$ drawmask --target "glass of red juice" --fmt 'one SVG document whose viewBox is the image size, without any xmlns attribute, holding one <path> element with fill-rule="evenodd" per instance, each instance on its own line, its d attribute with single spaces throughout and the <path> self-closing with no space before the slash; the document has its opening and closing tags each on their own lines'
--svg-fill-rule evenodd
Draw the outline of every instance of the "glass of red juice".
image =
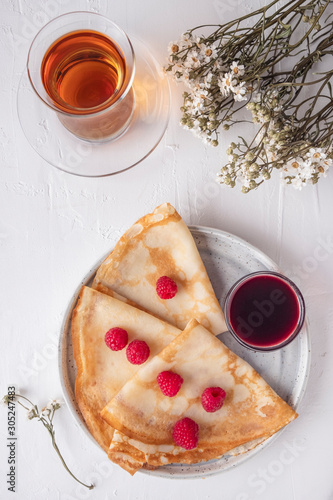
<svg viewBox="0 0 333 500">
<path fill-rule="evenodd" d="M 276 272 L 262 271 L 249 274 L 237 281 L 228 292 L 225 303 L 225 317 L 228 329 L 243 346 L 256 351 L 269 351 L 281 348 L 290 343 L 298 334 L 302 328 L 305 317 L 305 305 L 303 297 L 297 286 L 286 277 Z"/>
</svg>

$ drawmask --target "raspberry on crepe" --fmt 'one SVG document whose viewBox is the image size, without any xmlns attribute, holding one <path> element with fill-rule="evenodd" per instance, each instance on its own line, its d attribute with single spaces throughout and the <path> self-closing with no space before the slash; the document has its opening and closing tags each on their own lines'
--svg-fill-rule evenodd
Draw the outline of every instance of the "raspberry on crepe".
<svg viewBox="0 0 333 500">
<path fill-rule="evenodd" d="M 191 318 L 195 318 L 203 325 L 213 333 L 217 335 L 227 330 L 222 311 L 193 238 L 190 231 L 180 216 L 170 204 L 165 203 L 155 209 L 153 213 L 147 215 L 138 220 L 120 239 L 113 250 L 98 269 L 93 285 L 94 288 L 104 293 L 111 290 L 132 301 L 139 307 L 157 316 L 178 328 L 183 329 Z"/>
<path fill-rule="evenodd" d="M 250 448 L 255 446 L 297 417 L 297 413 L 273 391 L 273 390 L 251 366 L 231 351 L 211 333 L 193 319 L 185 329 L 158 354 L 150 359 L 121 389 L 101 412 L 101 417 L 118 431 L 109 450 L 109 458 L 122 465 L 126 457 L 132 466 L 147 463 L 152 466 L 159 466 L 171 463 L 186 463 L 191 464 L 218 458 L 227 452 L 236 453 L 237 448 L 247 444 Z M 165 370 L 179 375 L 183 380 L 180 391 L 173 397 L 169 397 L 162 392 L 158 378 Z"/>
<path fill-rule="evenodd" d="M 107 403 L 136 372 L 142 363 L 148 359 L 149 353 L 153 356 L 157 353 L 179 334 L 180 330 L 118 299 L 102 293 L 84 286 L 81 290 L 78 302 L 72 317 L 72 334 L 74 355 L 77 368 L 77 374 L 75 386 L 75 396 L 84 419 L 92 435 L 106 452 L 109 448 L 114 430 L 100 416 L 100 412 Z"/>
</svg>

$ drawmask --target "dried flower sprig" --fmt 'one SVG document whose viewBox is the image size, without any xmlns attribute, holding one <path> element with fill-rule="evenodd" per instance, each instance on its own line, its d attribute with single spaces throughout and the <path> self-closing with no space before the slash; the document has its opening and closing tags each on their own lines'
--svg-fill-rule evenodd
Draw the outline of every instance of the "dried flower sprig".
<svg viewBox="0 0 333 500">
<path fill-rule="evenodd" d="M 181 124 L 212 146 L 218 146 L 218 130 L 221 125 L 227 130 L 241 120 L 234 118 L 246 106 L 252 113 L 252 120 L 260 125 L 260 129 L 249 146 L 243 138 L 239 144 L 231 143 L 228 149 L 229 161 L 218 176 L 218 182 L 234 187 L 237 180 L 241 181 L 243 193 L 257 187 L 265 180 L 269 179 L 274 168 L 282 169 L 285 182 L 299 188 L 307 182 L 317 182 L 331 164 L 330 133 L 325 135 L 324 131 L 330 123 L 331 113 L 330 74 L 320 81 L 318 92 L 313 92 L 312 102 L 304 95 L 307 86 L 318 82 L 309 82 L 307 77 L 313 65 L 324 56 L 331 54 L 332 40 L 332 23 L 321 25 L 325 11 L 332 0 L 294 0 L 287 2 L 285 6 L 271 13 L 272 8 L 278 3 L 274 0 L 268 6 L 221 26 L 207 36 L 195 36 L 196 30 L 210 27 L 206 25 L 195 28 L 182 35 L 180 40 L 169 45 L 169 64 L 166 68 L 177 82 L 184 82 L 188 89 L 184 94 Z M 275 71 L 278 62 L 297 56 L 297 62 L 292 71 Z M 322 164 L 309 162 L 312 149 L 320 150 Z M 302 121 L 300 99 L 305 99 L 309 110 Z M 315 110 L 322 98 L 326 99 L 324 114 Z M 293 142 L 290 154 L 286 154 L 292 138 Z M 291 173 L 289 166 L 290 160 L 293 165 Z M 295 153 L 301 161 L 296 160 Z"/>
<path fill-rule="evenodd" d="M 292 53 L 316 30 L 320 28 L 319 22 L 330 0 L 307 1 L 303 0 L 294 0 L 269 16 L 268 12 L 279 0 L 275 0 L 268 5 L 252 13 L 220 26 L 212 33 L 207 36 L 195 36 L 195 32 L 208 26 L 204 25 L 190 30 L 180 37 L 180 41 L 169 43 L 169 63 L 165 70 L 171 73 L 176 81 L 185 83 L 190 91 L 184 93 L 182 124 L 213 145 L 218 145 L 217 130 L 222 123 L 228 129 L 227 122 L 231 120 L 235 102 L 247 100 L 259 78 L 265 73 L 266 81 L 271 71 L 278 62 Z M 305 34 L 301 33 L 295 41 L 291 41 L 292 36 L 302 21 L 310 24 Z M 244 21 L 254 22 L 253 26 L 244 26 Z M 310 15 L 304 16 L 305 10 Z"/>
<path fill-rule="evenodd" d="M 274 169 L 280 170 L 282 181 L 299 190 L 307 184 L 316 184 L 321 177 L 325 177 L 329 168 L 333 162 L 332 140 L 333 134 L 333 104 L 331 84 L 333 69 L 322 75 L 318 74 L 313 81 L 306 81 L 306 77 L 315 57 L 333 56 L 333 34 L 321 42 L 295 65 L 292 71 L 281 74 L 269 86 L 260 88 L 259 92 L 253 94 L 251 101 L 246 105 L 252 114 L 252 121 L 261 127 L 249 145 L 242 137 L 237 144 L 231 143 L 227 151 L 229 162 L 221 169 L 217 181 L 233 188 L 238 180 L 242 185 L 242 191 L 246 193 L 256 188 L 266 180 L 270 179 Z"/>
<path fill-rule="evenodd" d="M 64 460 L 55 440 L 55 431 L 53 422 L 54 414 L 61 406 L 61 400 L 52 400 L 39 412 L 38 406 L 33 403 L 26 397 L 19 394 L 14 395 L 7 395 L 2 398 L 2 402 L 7 405 L 12 402 L 15 401 L 27 411 L 27 418 L 30 420 L 37 418 L 38 422 L 39 420 L 51 435 L 52 445 L 59 457 L 64 467 L 71 476 L 79 483 L 89 489 L 93 489 L 95 485 L 88 485 L 80 481 L 70 470 Z"/>
</svg>

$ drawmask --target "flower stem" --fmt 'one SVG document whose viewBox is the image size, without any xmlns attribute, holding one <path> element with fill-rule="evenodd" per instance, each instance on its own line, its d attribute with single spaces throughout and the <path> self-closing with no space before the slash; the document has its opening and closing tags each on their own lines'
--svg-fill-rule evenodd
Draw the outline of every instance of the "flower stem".
<svg viewBox="0 0 333 500">
<path fill-rule="evenodd" d="M 88 485 L 82 482 L 71 472 L 63 458 L 63 457 L 56 443 L 55 438 L 54 431 L 52 432 L 50 432 L 52 440 L 52 443 L 53 447 L 57 453 L 64 467 L 67 471 L 72 477 L 77 482 L 90 490 L 94 488 L 94 485 L 92 484 Z"/>
<path fill-rule="evenodd" d="M 28 398 L 24 396 L 19 394 L 15 394 L 15 399 L 19 405 L 29 412 L 28 417 L 30 420 L 36 418 L 40 421 L 50 434 L 52 442 L 53 447 L 57 453 L 63 465 L 66 470 L 72 477 L 76 481 L 82 485 L 90 490 L 94 488 L 93 484 L 88 485 L 79 480 L 70 470 L 65 462 L 61 453 L 56 443 L 55 438 L 55 432 L 53 424 L 53 418 L 56 410 L 61 407 L 59 406 L 62 404 L 55 400 L 50 403 L 39 413 L 38 407 L 31 402 Z M 31 408 L 29 408 L 19 400 L 22 399 L 28 402 Z M 3 400 L 6 400 L 6 396 L 4 396 Z"/>
</svg>

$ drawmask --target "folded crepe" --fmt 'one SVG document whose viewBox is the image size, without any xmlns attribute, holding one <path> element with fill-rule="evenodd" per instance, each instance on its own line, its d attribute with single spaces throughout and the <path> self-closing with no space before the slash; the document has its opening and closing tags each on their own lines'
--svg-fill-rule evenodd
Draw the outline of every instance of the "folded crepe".
<svg viewBox="0 0 333 500">
<path fill-rule="evenodd" d="M 242 445 L 249 443 L 250 448 L 276 432 L 297 417 L 297 413 L 273 391 L 273 390 L 251 366 L 232 352 L 219 340 L 195 320 L 191 320 L 184 332 L 179 335 L 157 355 L 149 360 L 120 390 L 101 412 L 102 418 L 125 436 L 116 435 L 109 452 L 109 456 L 133 473 L 140 463 L 146 462 L 154 467 L 172 463 L 196 463 L 220 457 L 230 450 L 240 450 Z M 192 419 L 199 425 L 199 441 L 197 448 L 186 450 L 173 443 L 172 430 L 176 422 L 186 416 Z M 173 397 L 164 396 L 157 383 L 157 375 L 163 371 L 174 371 L 183 378 L 183 383 L 177 395 Z M 207 387 L 220 387 L 226 391 L 226 398 L 221 409 L 213 413 L 206 412 L 201 403 L 201 395 Z"/>
<path fill-rule="evenodd" d="M 128 332 L 129 342 L 135 339 L 144 340 L 149 345 L 151 358 L 156 354 L 180 333 L 178 329 L 145 312 L 138 309 L 120 300 L 121 297 L 114 298 L 87 287 L 83 287 L 80 292 L 79 299 L 72 316 L 72 335 L 74 356 L 77 369 L 77 374 L 75 386 L 75 397 L 84 419 L 92 435 L 105 451 L 109 449 L 114 429 L 101 418 L 100 411 L 107 403 L 136 372 L 140 366 L 129 363 L 126 357 L 126 349 L 119 351 L 112 351 L 106 345 L 104 339 L 106 333 L 110 328 L 117 327 L 123 328 Z"/>
<path fill-rule="evenodd" d="M 129 437 L 116 430 L 115 429 L 108 453 L 110 460 L 117 464 L 132 475 L 134 475 L 140 468 L 149 469 L 157 469 L 159 466 L 164 465 L 163 455 L 159 455 L 160 446 L 147 444 Z M 254 440 L 239 446 L 227 452 L 228 456 L 240 455 L 251 450 L 260 444 L 272 435 L 271 433 L 263 437 Z M 159 465 L 148 465 L 147 460 Z"/>
<path fill-rule="evenodd" d="M 191 318 L 195 318 L 203 325 L 213 333 L 217 335 L 227 330 L 222 310 L 213 289 L 193 238 L 187 226 L 173 207 L 166 203 L 155 209 L 153 213 L 145 216 L 138 220 L 121 238 L 113 250 L 98 269 L 93 285 L 94 288 L 105 293 L 106 288 L 114 291 L 134 302 L 140 307 L 183 330 Z M 176 282 L 178 289 L 177 293 L 172 299 L 164 300 L 159 297 L 156 292 L 156 281 L 163 276 L 167 276 Z"/>
</svg>

